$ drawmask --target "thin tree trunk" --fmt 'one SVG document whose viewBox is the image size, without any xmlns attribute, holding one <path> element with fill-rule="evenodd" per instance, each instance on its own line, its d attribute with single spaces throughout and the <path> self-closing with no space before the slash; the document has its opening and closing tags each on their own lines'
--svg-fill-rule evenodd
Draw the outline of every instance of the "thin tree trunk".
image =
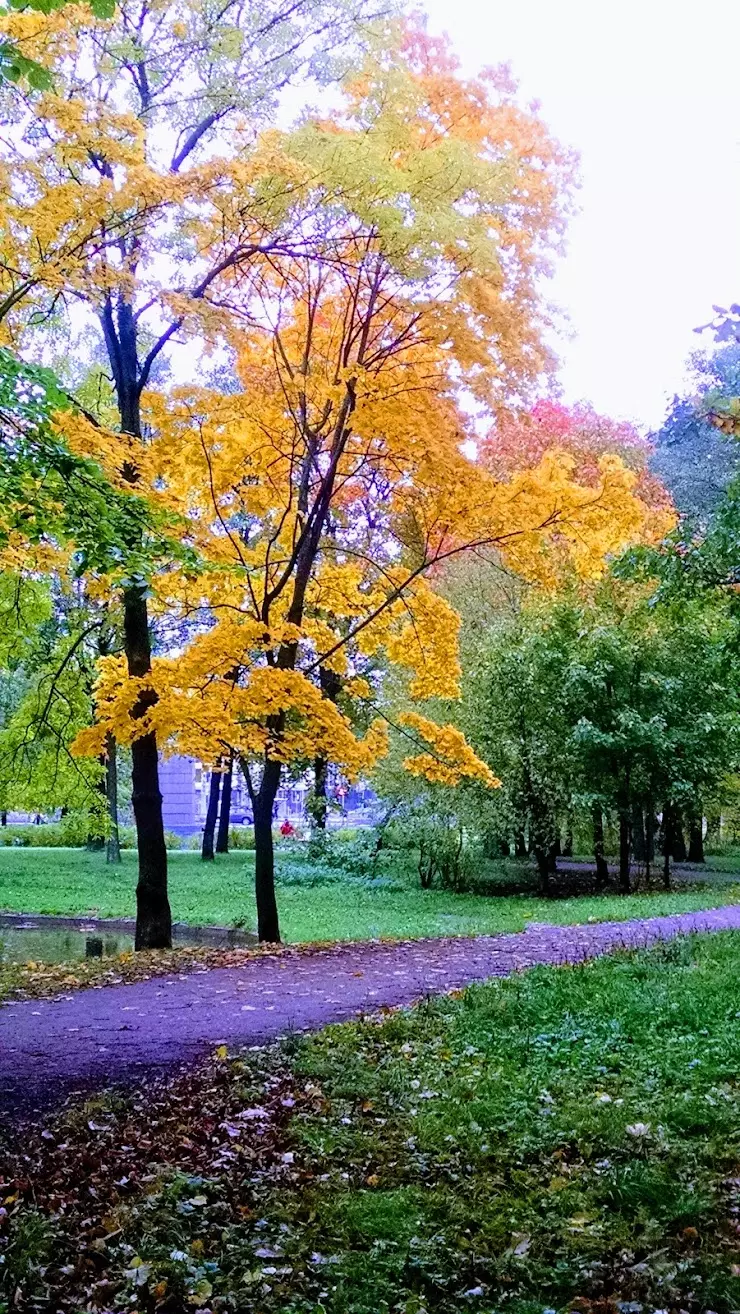
<svg viewBox="0 0 740 1314">
<path fill-rule="evenodd" d="M 704 841 L 705 848 L 710 850 L 718 846 L 721 841 L 721 814 L 716 812 L 707 814 L 707 820 L 706 835 Z"/>
<path fill-rule="evenodd" d="M 150 732 L 132 741 L 132 802 L 137 832 L 139 875 L 136 892 L 137 908 L 135 950 L 169 948 L 172 943 L 172 922 L 167 886 L 167 859 L 162 812 L 162 798 L 159 786 L 157 743 L 154 732 Z M 129 674 L 137 678 L 145 678 L 151 671 L 151 656 L 146 598 L 142 587 L 133 586 L 124 592 L 124 639 Z M 131 714 L 136 718 L 143 716 L 156 702 L 155 692 L 144 690 Z"/>
<path fill-rule="evenodd" d="M 685 862 L 687 857 L 687 853 L 681 817 L 677 809 L 674 809 L 672 813 L 672 832 L 671 851 L 675 861 L 679 863 Z"/>
<path fill-rule="evenodd" d="M 689 818 L 689 841 L 688 858 L 689 862 L 703 864 L 705 860 L 702 819 L 702 815 L 691 814 Z"/>
<path fill-rule="evenodd" d="M 2 810 L 0 813 L 0 825 L 4 827 L 8 825 L 8 814 L 7 810 Z"/>
<path fill-rule="evenodd" d="M 603 814 L 600 806 L 594 804 L 592 808 L 593 845 L 596 870 L 596 883 L 599 888 L 603 888 L 608 882 L 609 876 L 608 865 L 605 857 L 604 844 L 604 835 Z"/>
<path fill-rule="evenodd" d="M 221 773 L 214 768 L 211 772 L 208 803 L 203 833 L 201 855 L 203 861 L 213 861 L 215 856 L 214 849 L 214 840 L 217 820 L 221 779 Z"/>
<path fill-rule="evenodd" d="M 272 828 L 274 805 L 281 778 L 281 764 L 268 758 L 264 765 L 260 787 L 253 796 L 255 851 L 255 889 L 258 924 L 257 929 L 259 942 L 280 943 L 279 921 L 275 891 L 274 868 L 274 853 Z"/>
<path fill-rule="evenodd" d="M 106 845 L 106 861 L 110 864 L 121 864 L 121 858 L 118 811 L 117 747 L 115 737 L 109 732 L 106 737 L 106 793 L 110 830 Z"/>
<path fill-rule="evenodd" d="M 675 823 L 674 812 L 672 804 L 666 803 L 663 810 L 663 883 L 666 890 L 671 889 L 671 859 L 675 837 L 674 831 Z"/>
<path fill-rule="evenodd" d="M 561 850 L 563 857 L 572 858 L 574 845 L 573 824 L 573 815 L 569 810 L 566 821 L 566 827 L 563 839 Z"/>
<path fill-rule="evenodd" d="M 327 792 L 329 769 L 329 760 L 323 755 L 318 755 L 314 762 L 314 825 L 322 831 L 326 830 L 328 817 Z M 319 679 L 322 695 L 332 704 L 336 704 L 342 688 L 342 677 L 330 668 L 322 666 L 319 669 Z"/>
<path fill-rule="evenodd" d="M 533 845 L 538 874 L 539 888 L 539 893 L 545 897 L 549 897 L 551 891 L 550 880 L 551 872 L 550 853 L 537 842 Z"/>
<path fill-rule="evenodd" d="M 107 768 L 105 752 L 98 759 L 101 770 L 101 774 L 96 784 L 96 790 L 101 802 L 101 807 L 107 811 L 107 789 L 106 774 Z M 105 839 L 98 828 L 97 834 L 89 829 L 84 848 L 89 852 L 103 852 L 106 847 Z M 99 827 L 103 819 L 98 817 L 97 821 Z"/>
<path fill-rule="evenodd" d="M 645 864 L 647 855 L 647 848 L 645 836 L 643 811 L 642 804 L 633 803 L 631 811 L 631 822 L 632 850 L 635 861 L 640 864 Z"/>
<path fill-rule="evenodd" d="M 317 756 L 314 761 L 314 778 L 313 823 L 315 827 L 322 831 L 326 831 L 328 810 L 327 797 L 328 771 L 328 761 L 325 756 Z"/>
<path fill-rule="evenodd" d="M 630 877 L 630 833 L 629 820 L 625 810 L 621 810 L 619 817 L 619 893 L 630 893 L 631 888 Z"/>
<path fill-rule="evenodd" d="M 656 849 L 655 848 L 655 839 L 657 827 L 654 805 L 651 800 L 644 812 L 644 828 L 646 848 L 646 861 L 648 865 L 654 861 Z"/>
<path fill-rule="evenodd" d="M 231 808 L 233 770 L 233 758 L 231 758 L 223 775 L 220 809 L 216 845 L 216 853 L 224 854 L 229 852 L 229 840 Z"/>
</svg>

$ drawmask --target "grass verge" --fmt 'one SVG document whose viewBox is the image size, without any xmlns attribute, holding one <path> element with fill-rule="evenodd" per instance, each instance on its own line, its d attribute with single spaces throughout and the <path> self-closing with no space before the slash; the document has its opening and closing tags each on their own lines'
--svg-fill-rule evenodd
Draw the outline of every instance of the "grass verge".
<svg viewBox="0 0 740 1314">
<path fill-rule="evenodd" d="M 230 1059 L 220 1052 L 197 1073 L 71 1111 L 1 1159 L 5 1218 L 3 1278 L 8 1305 L 41 1308 L 51 1290 L 55 1309 L 171 1311 L 194 1308 L 276 1314 L 530 1314 L 570 1310 L 607 1314 L 653 1314 L 665 1310 L 726 1314 L 740 1307 L 740 935 L 727 933 L 665 943 L 654 949 L 570 968 L 541 968 L 377 1020 L 341 1026 Z"/>
</svg>

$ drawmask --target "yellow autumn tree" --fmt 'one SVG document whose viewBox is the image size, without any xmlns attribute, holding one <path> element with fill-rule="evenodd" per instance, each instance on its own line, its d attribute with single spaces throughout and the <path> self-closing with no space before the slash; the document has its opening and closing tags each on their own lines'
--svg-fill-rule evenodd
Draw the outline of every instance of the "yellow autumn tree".
<svg viewBox="0 0 740 1314">
<path fill-rule="evenodd" d="M 433 589 L 433 566 L 474 544 L 494 544 L 523 574 L 552 576 L 562 554 L 593 574 L 605 554 L 646 533 L 649 517 L 620 461 L 607 458 L 588 489 L 574 484 L 567 459 L 554 455 L 508 484 L 497 484 L 461 453 L 473 430 L 461 393 L 489 415 L 527 392 L 549 366 L 538 280 L 562 230 L 571 164 L 535 115 L 518 107 L 510 84 L 499 75 L 464 81 L 444 45 L 402 25 L 385 32 L 346 87 L 341 110 L 286 134 L 254 132 L 254 89 L 256 44 L 201 3 L 131 7 L 125 0 L 115 21 L 96 20 L 85 9 L 7 19 L 8 34 L 54 73 L 54 91 L 27 99 L 4 148 L 6 199 L 0 234 L 0 308 L 8 339 L 22 349 L 48 312 L 84 305 L 99 323 L 118 398 L 120 433 L 66 415 L 58 421 L 72 448 L 99 461 L 112 482 L 137 487 L 179 522 L 199 564 L 190 574 L 159 569 L 149 579 L 121 572 L 127 654 L 101 671 L 99 727 L 79 747 L 94 750 L 107 728 L 132 745 L 140 863 L 137 945 L 166 944 L 170 922 L 157 774 L 157 739 L 211 760 L 233 751 L 249 771 L 255 811 L 260 936 L 278 939 L 269 820 L 283 765 L 323 753 L 352 773 L 366 768 L 383 746 L 379 726 L 358 738 L 341 709 L 323 695 L 320 673 L 336 669 L 351 682 L 374 653 L 410 667 L 417 697 L 454 693 L 457 672 L 455 615 Z M 187 340 L 198 354 L 228 353 L 236 390 L 155 384 L 158 365 Z M 409 768 L 445 772 L 450 781 L 485 769 L 456 737 L 421 719 L 413 727 L 423 741 Z M 152 665 L 146 590 L 177 641 Z"/>
<path fill-rule="evenodd" d="M 141 404 L 151 381 L 188 338 L 215 340 L 223 322 L 244 312 L 245 291 L 252 269 L 274 249 L 308 249 L 309 236 L 293 223 L 293 204 L 307 168 L 262 138 L 284 87 L 298 79 L 321 83 L 334 79 L 364 45 L 367 24 L 388 7 L 370 0 L 250 0 L 249 6 L 223 5 L 212 0 L 121 0 L 110 19 L 100 16 L 106 5 L 68 4 L 49 13 L 28 10 L 0 16 L 0 39 L 46 75 L 3 90 L 7 105 L 0 154 L 0 339 L 22 356 L 34 358 L 45 336 L 81 322 L 99 333 L 99 355 L 113 380 L 120 432 L 99 435 L 91 455 L 108 462 L 131 488 L 136 485 L 135 451 L 142 437 Z M 144 734 L 133 743 L 133 804 L 138 836 L 137 948 L 169 945 L 171 925 L 156 741 Z M 147 604 L 146 553 L 136 535 L 125 545 L 116 587 L 124 617 L 124 644 L 129 674 L 142 679 L 150 669 L 151 641 Z M 146 693 L 134 716 L 146 712 Z"/>
<path fill-rule="evenodd" d="M 494 546 L 523 576 L 554 581 L 564 557 L 586 575 L 597 575 L 607 554 L 663 528 L 635 492 L 635 476 L 616 458 L 604 457 L 598 479 L 587 487 L 574 482 L 570 458 L 556 452 L 509 482 L 499 482 L 463 453 L 475 425 L 460 399 L 463 386 L 492 414 L 545 360 L 525 310 L 537 268 L 536 239 L 505 263 L 496 218 L 507 173 L 491 144 L 500 112 L 511 142 L 513 109 L 493 101 L 485 83 L 463 84 L 450 71 L 445 52 L 414 35 L 397 50 L 372 61 L 349 89 L 346 108 L 329 122 L 310 125 L 283 144 L 294 159 L 315 161 L 315 181 L 305 187 L 303 228 L 313 235 L 309 254 L 275 252 L 251 284 L 244 317 L 221 327 L 234 372 L 230 391 L 185 384 L 150 393 L 142 412 L 151 438 L 131 453 L 140 486 L 179 522 L 200 568 L 159 573 L 153 581 L 156 607 L 178 636 L 143 680 L 132 679 L 122 662 L 107 661 L 100 675 L 98 724 L 78 741 L 78 749 L 96 753 L 106 731 L 125 739 L 144 734 L 215 764 L 224 757 L 240 759 L 251 792 L 255 824 L 258 930 L 262 940 L 280 938 L 273 875 L 272 814 L 283 767 L 327 756 L 351 776 L 367 770 L 385 749 L 385 727 L 376 720 L 358 735 L 345 708 L 327 694 L 322 672 L 341 675 L 344 699 L 373 703 L 366 667 L 372 658 L 408 668 L 414 698 L 454 697 L 458 694 L 457 615 L 434 588 L 434 568 L 473 546 Z M 406 728 L 419 741 L 407 768 L 451 786 L 466 777 L 497 783 L 456 730 L 413 713 Z M 74 420 L 67 438 L 79 451 L 99 450 L 99 434 Z M 509 340 L 502 331 L 511 302 L 511 380 L 506 370 Z M 504 266 L 515 282 L 505 296 Z M 147 696 L 146 714 L 132 714 Z"/>
</svg>

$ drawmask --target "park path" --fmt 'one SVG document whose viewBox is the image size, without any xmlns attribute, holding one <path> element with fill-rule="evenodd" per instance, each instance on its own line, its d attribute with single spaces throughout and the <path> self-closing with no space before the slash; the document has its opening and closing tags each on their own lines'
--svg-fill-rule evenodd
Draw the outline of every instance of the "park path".
<svg viewBox="0 0 740 1314">
<path fill-rule="evenodd" d="M 407 1005 L 423 996 L 442 993 L 539 964 L 573 963 L 621 948 L 644 946 L 656 940 L 699 931 L 740 930 L 740 905 L 647 919 L 571 926 L 531 924 L 524 932 L 477 937 L 390 942 L 346 943 L 323 949 L 286 951 L 249 960 L 238 967 L 205 970 L 124 985 L 87 989 L 63 998 L 10 1003 L 0 1009 L 0 1117 L 33 1115 L 58 1105 L 68 1094 L 135 1080 L 146 1072 L 194 1060 L 221 1043 L 229 1046 L 259 1044 L 294 1031 L 314 1029 L 388 1006 Z"/>
</svg>

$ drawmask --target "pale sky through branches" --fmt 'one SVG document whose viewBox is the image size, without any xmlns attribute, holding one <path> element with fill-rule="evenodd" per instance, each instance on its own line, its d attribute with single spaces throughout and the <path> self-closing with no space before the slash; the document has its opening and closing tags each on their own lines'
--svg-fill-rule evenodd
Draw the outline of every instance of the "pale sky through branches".
<svg viewBox="0 0 740 1314">
<path fill-rule="evenodd" d="M 541 101 L 543 117 L 558 137 L 580 153 L 582 186 L 578 197 L 581 213 L 571 222 L 567 252 L 549 288 L 555 301 L 566 311 L 574 338 L 557 344 L 564 364 L 560 375 L 566 400 L 589 399 L 601 411 L 648 426 L 659 425 L 669 398 L 684 385 L 686 356 L 711 340 L 691 331 L 711 317 L 711 305 L 740 300 L 740 4 L 731 0 L 505 0 L 423 0 L 431 32 L 448 31 L 467 73 L 489 64 L 510 63 L 526 98 Z"/>
</svg>

